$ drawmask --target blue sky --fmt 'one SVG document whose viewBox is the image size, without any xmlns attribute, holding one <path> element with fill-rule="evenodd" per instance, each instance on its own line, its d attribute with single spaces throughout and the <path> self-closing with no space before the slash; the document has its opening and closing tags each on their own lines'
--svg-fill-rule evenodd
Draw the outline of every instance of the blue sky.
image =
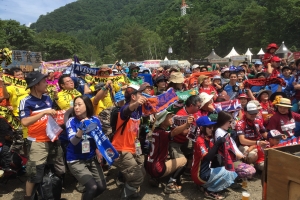
<svg viewBox="0 0 300 200">
<path fill-rule="evenodd" d="M 58 8 L 63 6 L 69 3 L 76 1 L 77 0 L 0 0 L 0 18 L 1 20 L 5 20 L 12 19 L 18 21 L 22 24 L 29 26 L 31 23 L 36 22 L 40 15 L 45 15 L 48 11 L 49 13 L 51 12 Z"/>
</svg>

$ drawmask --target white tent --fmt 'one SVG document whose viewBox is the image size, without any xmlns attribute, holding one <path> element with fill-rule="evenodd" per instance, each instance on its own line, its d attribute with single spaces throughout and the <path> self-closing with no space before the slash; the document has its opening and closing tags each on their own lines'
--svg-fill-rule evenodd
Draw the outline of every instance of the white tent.
<svg viewBox="0 0 300 200">
<path fill-rule="evenodd" d="M 253 55 L 249 48 L 248 48 L 246 53 L 244 54 L 247 56 L 252 56 Z"/>
<path fill-rule="evenodd" d="M 166 55 L 164 61 L 168 61 L 168 59 Z"/>
<path fill-rule="evenodd" d="M 233 56 L 239 56 L 239 55 L 234 48 L 235 47 L 233 47 L 229 54 L 223 58 L 229 58 Z"/>
<path fill-rule="evenodd" d="M 261 49 L 263 48 L 261 48 L 257 55 L 264 55 L 265 54 L 263 50 Z"/>
<path fill-rule="evenodd" d="M 190 63 L 188 60 L 179 60 L 178 62 L 178 66 L 181 68 L 185 68 L 190 67 L 191 64 Z"/>
<path fill-rule="evenodd" d="M 119 63 L 122 65 L 124 64 L 124 61 L 121 59 Z"/>
<path fill-rule="evenodd" d="M 286 53 L 291 53 L 291 51 L 285 46 L 284 41 L 283 41 L 281 45 L 276 52 L 276 54 L 281 53 L 285 54 Z"/>
</svg>

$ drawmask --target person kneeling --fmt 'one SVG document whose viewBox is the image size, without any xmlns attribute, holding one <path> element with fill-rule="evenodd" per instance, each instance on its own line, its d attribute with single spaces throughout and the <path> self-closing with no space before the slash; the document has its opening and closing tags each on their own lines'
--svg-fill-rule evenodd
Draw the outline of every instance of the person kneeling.
<svg viewBox="0 0 300 200">
<path fill-rule="evenodd" d="M 185 165 L 187 161 L 185 157 L 183 157 L 167 160 L 168 152 L 168 144 L 176 134 L 177 135 L 181 133 L 186 129 L 189 128 L 190 125 L 194 120 L 193 116 L 189 116 L 186 123 L 182 125 L 177 127 L 171 131 L 168 131 L 173 122 L 172 118 L 173 114 L 165 110 L 157 115 L 156 118 L 155 128 L 152 134 L 152 139 L 151 152 L 145 165 L 145 169 L 151 175 L 150 184 L 157 186 L 159 185 L 158 179 L 166 176 L 171 175 L 171 176 L 164 191 L 166 193 L 175 193 L 183 191 L 180 182 L 180 177 L 183 173 L 185 169 Z"/>
<path fill-rule="evenodd" d="M 96 158 L 96 153 L 97 147 L 95 141 L 91 136 L 90 132 L 102 130 L 101 124 L 99 119 L 95 116 L 93 116 L 93 106 L 91 100 L 86 96 L 78 96 L 80 97 L 75 97 L 74 101 L 73 116 L 67 121 L 66 126 L 67 131 L 70 142 L 67 148 L 66 158 L 70 171 L 80 184 L 85 186 L 86 192 L 82 195 L 82 199 L 94 199 L 106 190 L 106 183 L 102 169 Z M 85 130 L 84 125 L 85 121 L 91 121 L 89 122 L 98 125 L 92 130 Z"/>
<path fill-rule="evenodd" d="M 225 138 L 221 137 L 213 144 L 212 140 L 213 136 L 212 134 L 213 126 L 216 122 L 212 122 L 207 116 L 203 116 L 197 119 L 196 123 L 200 128 L 200 134 L 197 138 L 194 148 L 193 163 L 191 171 L 192 179 L 194 182 L 196 184 L 203 187 L 205 191 L 204 196 L 215 199 L 222 199 L 226 198 L 217 193 L 221 191 L 233 184 L 236 177 L 238 176 L 236 172 L 232 171 L 227 171 L 224 166 L 222 167 L 211 168 L 211 163 L 217 154 L 219 147 L 225 142 Z"/>
</svg>

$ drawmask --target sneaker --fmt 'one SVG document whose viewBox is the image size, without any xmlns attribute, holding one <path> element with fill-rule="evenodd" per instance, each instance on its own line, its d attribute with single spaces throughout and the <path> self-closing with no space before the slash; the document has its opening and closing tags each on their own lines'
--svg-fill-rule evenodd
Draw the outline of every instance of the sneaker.
<svg viewBox="0 0 300 200">
<path fill-rule="evenodd" d="M 4 171 L 2 170 L 0 170 L 0 178 L 4 175 Z"/>
<path fill-rule="evenodd" d="M 159 180 L 156 178 L 152 178 L 152 176 L 149 180 L 149 184 L 154 187 L 159 187 Z"/>
<path fill-rule="evenodd" d="M 182 191 L 182 187 L 177 185 L 176 182 L 170 182 L 172 183 L 168 183 L 165 188 L 164 191 L 164 193 L 169 194 L 176 193 L 180 193 Z"/>
</svg>

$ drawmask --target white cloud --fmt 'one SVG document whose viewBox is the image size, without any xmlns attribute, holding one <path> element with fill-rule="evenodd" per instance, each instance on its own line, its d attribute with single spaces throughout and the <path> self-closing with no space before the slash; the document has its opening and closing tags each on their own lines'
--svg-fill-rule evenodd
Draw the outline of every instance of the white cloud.
<svg viewBox="0 0 300 200">
<path fill-rule="evenodd" d="M 7 1 L 1 5 L 0 10 L 1 15 L 0 16 L 1 20 L 5 20 L 12 19 L 18 21 L 22 24 L 26 24 L 26 26 L 30 25 L 32 22 L 36 22 L 40 15 L 46 15 L 48 11 L 49 13 L 60 7 L 61 7 L 69 3 L 76 1 L 77 0 L 10 0 L 8 1 Z"/>
</svg>

